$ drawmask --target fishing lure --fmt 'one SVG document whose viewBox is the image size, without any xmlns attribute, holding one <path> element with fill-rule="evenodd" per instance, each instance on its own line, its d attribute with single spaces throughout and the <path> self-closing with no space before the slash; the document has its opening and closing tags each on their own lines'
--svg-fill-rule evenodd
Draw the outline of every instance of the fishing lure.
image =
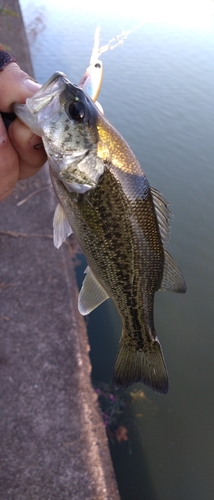
<svg viewBox="0 0 214 500">
<path fill-rule="evenodd" d="M 140 27 L 141 25 L 127 32 L 123 30 L 121 34 L 109 40 L 107 44 L 100 47 L 101 33 L 100 27 L 96 28 L 94 39 L 94 45 L 93 47 L 89 65 L 81 79 L 79 85 L 90 97 L 95 103 L 101 89 L 103 78 L 103 64 L 100 58 L 101 55 L 106 52 L 114 49 L 118 46 L 123 44 L 123 42 L 127 39 L 128 35 Z M 99 103 L 97 107 L 101 107 Z M 102 113 L 104 111 L 101 109 Z"/>
</svg>

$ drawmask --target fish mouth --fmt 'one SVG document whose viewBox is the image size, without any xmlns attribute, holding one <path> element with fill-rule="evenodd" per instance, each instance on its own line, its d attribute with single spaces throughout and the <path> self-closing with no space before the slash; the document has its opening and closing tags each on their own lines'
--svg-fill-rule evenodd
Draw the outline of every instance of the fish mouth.
<svg viewBox="0 0 214 500">
<path fill-rule="evenodd" d="M 55 83 L 59 78 L 63 79 L 64 81 L 68 81 L 67 76 L 62 72 L 57 71 L 47 80 L 48 81 L 44 83 L 40 89 L 40 92 L 46 91 L 48 88 L 49 87 Z"/>
<path fill-rule="evenodd" d="M 33 133 L 43 138 L 44 127 L 44 123 L 51 119 L 51 115 L 56 113 L 59 109 L 59 102 L 58 95 L 64 90 L 66 86 L 69 82 L 65 74 L 60 72 L 55 72 L 52 76 L 47 82 L 43 84 L 33 96 L 26 99 L 26 103 L 24 104 L 17 103 L 13 104 L 13 109 L 15 113 L 24 124 L 28 126 Z M 49 117 L 46 116 L 46 110 L 48 106 L 49 112 Z"/>
</svg>

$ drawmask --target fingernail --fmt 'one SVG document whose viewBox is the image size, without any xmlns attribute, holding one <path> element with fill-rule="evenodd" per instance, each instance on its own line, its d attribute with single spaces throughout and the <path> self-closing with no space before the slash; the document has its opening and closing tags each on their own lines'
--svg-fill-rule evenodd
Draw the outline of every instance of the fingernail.
<svg viewBox="0 0 214 500">
<path fill-rule="evenodd" d="M 0 144 L 3 144 L 6 140 L 7 135 L 5 127 L 1 114 L 0 115 Z"/>
<path fill-rule="evenodd" d="M 25 79 L 24 82 L 25 87 L 30 91 L 34 93 L 40 89 L 41 87 L 42 86 L 33 80 L 31 79 Z"/>
</svg>

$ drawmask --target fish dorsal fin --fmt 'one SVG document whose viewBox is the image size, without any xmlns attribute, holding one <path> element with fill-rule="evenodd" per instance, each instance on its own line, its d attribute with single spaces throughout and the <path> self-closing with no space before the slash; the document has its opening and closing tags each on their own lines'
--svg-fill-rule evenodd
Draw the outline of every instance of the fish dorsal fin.
<svg viewBox="0 0 214 500">
<path fill-rule="evenodd" d="M 60 203 L 58 203 L 55 210 L 53 222 L 53 239 L 55 247 L 58 249 L 67 238 L 73 232 L 71 227 L 68 221 L 64 211 Z"/>
<path fill-rule="evenodd" d="M 181 271 L 180 269 L 166 249 L 164 251 L 164 265 L 163 276 L 161 284 L 159 290 L 166 291 L 181 293 L 185 293 L 186 291 L 186 284 Z"/>
<path fill-rule="evenodd" d="M 109 298 L 106 292 L 98 282 L 91 271 L 91 270 L 88 266 L 85 271 L 86 275 L 81 288 L 78 299 L 78 306 L 79 312 L 83 315 L 87 315 L 107 299 Z"/>
<path fill-rule="evenodd" d="M 169 239 L 170 231 L 169 221 L 171 217 L 171 213 L 168 207 L 169 204 L 159 191 L 152 187 L 150 187 L 156 212 L 157 217 L 161 236 L 163 244 L 165 245 L 165 244 L 168 240 Z"/>
</svg>

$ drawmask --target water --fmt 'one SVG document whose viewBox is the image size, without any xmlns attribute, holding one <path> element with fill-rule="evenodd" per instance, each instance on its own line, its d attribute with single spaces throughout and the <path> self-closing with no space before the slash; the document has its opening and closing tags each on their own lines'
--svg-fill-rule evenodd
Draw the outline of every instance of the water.
<svg viewBox="0 0 214 500">
<path fill-rule="evenodd" d="M 214 441 L 213 432 L 214 330 L 213 284 L 214 280 L 214 233 L 213 229 L 214 211 L 214 143 L 213 136 L 214 114 L 214 26 L 211 12 L 206 19 L 198 17 L 196 22 L 182 22 L 182 16 L 171 20 L 163 14 L 160 22 L 151 20 L 129 36 L 124 45 L 103 55 L 105 71 L 102 90 L 99 98 L 107 117 L 125 138 L 142 164 L 150 184 L 160 190 L 171 203 L 171 209 L 173 213 L 172 234 L 168 249 L 179 264 L 184 274 L 188 288 L 186 296 L 164 293 L 156 294 L 155 313 L 155 325 L 162 345 L 170 376 L 170 393 L 166 396 L 160 396 L 145 388 L 145 393 L 158 410 L 154 413 L 147 411 L 142 419 L 136 419 L 130 434 L 131 440 L 131 455 L 126 442 L 112 447 L 112 454 L 122 500 L 201 500 L 211 500 L 214 491 L 213 454 Z M 140 14 L 134 7 L 130 13 L 116 11 L 111 13 L 107 6 L 88 8 L 69 2 L 62 1 L 53 8 L 48 1 L 29 2 L 20 0 L 31 45 L 31 52 L 36 78 L 43 84 L 55 70 L 64 71 L 73 82 L 77 84 L 88 65 L 96 26 L 101 24 L 103 44 L 120 32 L 120 26 L 128 30 L 140 23 Z M 108 301 L 90 315 L 88 324 L 94 380 L 110 381 L 120 333 L 120 323 L 112 304 Z M 83 263 L 77 279 L 81 282 L 85 263 Z"/>
</svg>

